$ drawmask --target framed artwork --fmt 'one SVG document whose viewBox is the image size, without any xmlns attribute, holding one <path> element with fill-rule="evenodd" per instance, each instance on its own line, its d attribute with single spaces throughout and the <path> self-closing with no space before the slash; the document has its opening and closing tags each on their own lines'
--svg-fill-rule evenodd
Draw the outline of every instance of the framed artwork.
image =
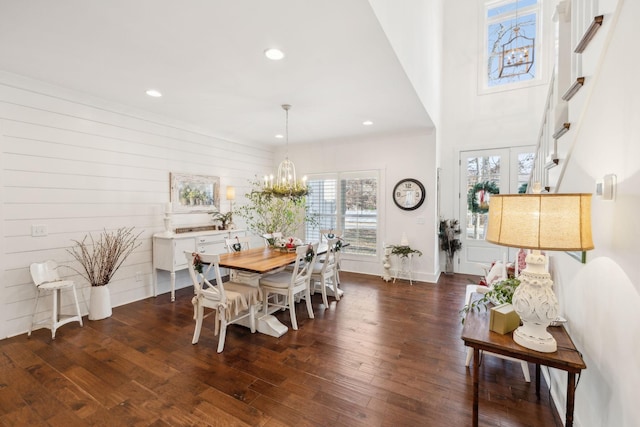
<svg viewBox="0 0 640 427">
<path fill-rule="evenodd" d="M 170 196 L 173 212 L 194 212 L 198 211 L 209 212 L 218 212 L 220 208 L 220 177 L 214 176 L 198 175 L 178 173 L 170 173 Z"/>
</svg>

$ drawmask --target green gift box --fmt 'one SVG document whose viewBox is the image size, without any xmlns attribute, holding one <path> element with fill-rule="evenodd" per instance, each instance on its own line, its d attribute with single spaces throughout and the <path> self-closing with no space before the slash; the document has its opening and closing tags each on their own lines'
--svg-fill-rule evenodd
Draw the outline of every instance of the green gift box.
<svg viewBox="0 0 640 427">
<path fill-rule="evenodd" d="M 506 303 L 490 308 L 490 319 L 489 326 L 490 330 L 500 334 L 506 334 L 516 329 L 520 324 L 520 319 L 518 315 L 514 310 L 512 304 Z"/>
</svg>

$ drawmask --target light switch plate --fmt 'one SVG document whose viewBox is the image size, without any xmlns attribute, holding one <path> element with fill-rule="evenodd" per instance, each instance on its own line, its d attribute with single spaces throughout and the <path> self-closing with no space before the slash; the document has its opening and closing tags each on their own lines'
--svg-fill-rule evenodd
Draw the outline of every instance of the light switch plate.
<svg viewBox="0 0 640 427">
<path fill-rule="evenodd" d="M 48 230 L 46 225 L 42 224 L 35 224 L 31 226 L 32 233 L 31 231 L 31 233 L 32 237 L 43 237 L 48 235 Z"/>
</svg>

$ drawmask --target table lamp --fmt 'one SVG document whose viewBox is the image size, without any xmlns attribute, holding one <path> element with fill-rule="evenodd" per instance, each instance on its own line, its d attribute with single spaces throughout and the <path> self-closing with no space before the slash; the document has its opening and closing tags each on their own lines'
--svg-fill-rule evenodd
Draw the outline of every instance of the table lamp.
<svg viewBox="0 0 640 427">
<path fill-rule="evenodd" d="M 519 276 L 520 284 L 513 295 L 512 302 L 514 309 L 522 321 L 522 325 L 514 331 L 513 338 L 515 342 L 524 347 L 548 354 L 557 350 L 556 340 L 547 331 L 547 327 L 558 317 L 558 302 L 552 288 L 553 282 L 545 267 L 547 258 L 539 250 L 583 251 L 593 249 L 590 214 L 591 194 L 514 194 L 512 195 L 491 195 L 488 217 L 487 241 L 500 245 L 518 248 L 533 249 L 526 257 L 526 267 Z"/>
<path fill-rule="evenodd" d="M 229 211 L 232 212 L 233 208 L 232 209 L 233 200 L 235 200 L 235 187 L 231 186 L 227 186 L 226 189 L 226 199 L 229 200 L 230 203 L 230 207 Z"/>
</svg>

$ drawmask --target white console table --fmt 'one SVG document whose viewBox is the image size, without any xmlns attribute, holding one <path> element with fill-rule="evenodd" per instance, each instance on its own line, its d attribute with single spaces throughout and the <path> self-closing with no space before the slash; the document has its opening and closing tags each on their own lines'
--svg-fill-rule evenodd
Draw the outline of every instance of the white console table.
<svg viewBox="0 0 640 427">
<path fill-rule="evenodd" d="M 200 231 L 170 234 L 164 233 L 158 233 L 153 236 L 153 286 L 154 296 L 157 296 L 158 289 L 157 284 L 157 271 L 162 270 L 170 272 L 171 296 L 171 302 L 175 301 L 175 273 L 188 267 L 184 251 L 204 253 L 226 253 L 225 239 L 237 236 L 245 236 L 245 230 L 209 230 L 207 231 Z"/>
</svg>

